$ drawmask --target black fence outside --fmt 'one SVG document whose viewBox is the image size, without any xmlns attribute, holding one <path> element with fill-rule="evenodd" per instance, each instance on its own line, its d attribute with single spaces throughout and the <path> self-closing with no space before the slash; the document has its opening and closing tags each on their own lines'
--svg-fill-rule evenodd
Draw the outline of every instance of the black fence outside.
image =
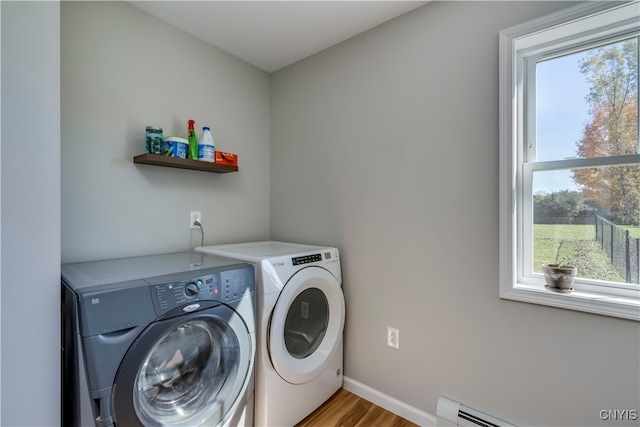
<svg viewBox="0 0 640 427">
<path fill-rule="evenodd" d="M 596 217 L 596 239 L 610 258 L 610 262 L 625 279 L 627 283 L 640 283 L 640 239 L 631 237 L 630 238 L 629 231 L 598 215 Z"/>
</svg>

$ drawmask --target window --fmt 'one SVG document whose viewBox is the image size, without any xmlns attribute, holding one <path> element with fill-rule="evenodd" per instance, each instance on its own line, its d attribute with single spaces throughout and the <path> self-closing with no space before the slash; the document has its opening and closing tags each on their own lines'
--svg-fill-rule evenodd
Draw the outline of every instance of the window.
<svg viewBox="0 0 640 427">
<path fill-rule="evenodd" d="M 638 57 L 640 38 L 639 1 L 623 3 L 589 2 L 500 32 L 500 297 L 505 298 L 631 319 L 640 320 L 640 145 L 638 135 Z M 541 265 L 551 263 L 571 264 L 577 267 L 577 274 L 570 290 L 561 292 L 546 285 Z"/>
</svg>

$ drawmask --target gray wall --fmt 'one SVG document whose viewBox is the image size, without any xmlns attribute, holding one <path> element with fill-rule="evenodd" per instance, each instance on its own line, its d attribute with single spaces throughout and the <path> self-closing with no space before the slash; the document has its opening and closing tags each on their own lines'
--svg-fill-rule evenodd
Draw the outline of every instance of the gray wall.
<svg viewBox="0 0 640 427">
<path fill-rule="evenodd" d="M 3 427 L 59 425 L 60 381 L 59 287 L 60 275 L 60 95 L 60 5 L 56 2 L 13 2 L 1 1 L 1 75 L 2 79 L 1 102 L 1 221 L 2 225 L 1 248 L 1 351 L 2 393 L 0 423 Z"/>
<path fill-rule="evenodd" d="M 441 393 L 521 425 L 606 425 L 597 417 L 600 409 L 637 409 L 640 350 L 638 323 L 498 299 L 496 260 L 498 254 L 497 109 L 497 31 L 566 6 L 561 3 L 433 3 L 270 76 L 127 5 L 118 3 L 0 2 L 2 25 L 1 266 L 2 426 L 42 426 L 59 424 L 59 300 L 60 226 L 62 209 L 62 259 L 69 261 L 186 249 L 200 237 L 185 228 L 189 209 L 203 210 L 207 243 L 272 238 L 337 246 L 343 251 L 347 313 L 345 375 L 432 414 Z M 240 173 L 223 175 L 133 165 L 130 158 L 142 151 L 142 128 L 154 123 L 178 134 L 189 118 L 212 125 L 220 147 L 240 153 Z M 400 351 L 385 348 L 386 325 L 401 329 Z M 187 60 L 195 62 L 171 74 L 155 65 Z M 23 136 L 41 127 L 47 138 L 29 139 L 29 153 Z M 182 106 L 163 107 L 167 99 L 178 99 Z M 58 99 L 62 79 L 62 121 Z"/>
<path fill-rule="evenodd" d="M 576 3 L 550 2 L 433 2 L 272 75 L 271 174 L 271 238 L 339 246 L 342 255 L 347 313 L 345 344 L 345 375 L 434 415 L 440 393 L 519 425 L 591 426 L 611 424 L 600 419 L 600 409 L 638 409 L 640 368 L 639 323 L 630 321 L 503 300 L 498 297 L 498 31 Z M 400 328 L 400 350 L 386 348 L 386 326 Z"/>
<path fill-rule="evenodd" d="M 189 230 L 189 211 L 202 211 L 205 244 L 269 238 L 269 143 L 270 123 L 269 100 L 269 74 L 126 3 L 120 2 L 63 2 L 61 6 L 62 126 L 62 262 L 68 262 L 185 250 L 200 244 L 200 232 Z M 188 119 L 195 119 L 198 137 L 203 126 L 210 126 L 218 149 L 239 154 L 239 173 L 219 174 L 134 164 L 133 157 L 144 152 L 145 126 L 152 125 L 163 127 L 164 135 L 186 136 Z"/>
</svg>

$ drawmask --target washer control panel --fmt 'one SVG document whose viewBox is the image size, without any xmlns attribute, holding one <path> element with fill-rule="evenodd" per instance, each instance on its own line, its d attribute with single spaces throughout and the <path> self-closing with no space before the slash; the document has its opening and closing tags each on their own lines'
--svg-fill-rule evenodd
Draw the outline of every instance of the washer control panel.
<svg viewBox="0 0 640 427">
<path fill-rule="evenodd" d="M 196 304 L 200 301 L 219 301 L 223 303 L 231 303 L 255 292 L 255 282 L 253 268 L 250 266 L 229 270 L 211 272 L 198 276 L 185 278 L 177 277 L 173 280 L 168 280 L 161 283 L 152 283 L 151 290 L 155 309 L 158 315 L 162 315 L 180 306 Z"/>
</svg>

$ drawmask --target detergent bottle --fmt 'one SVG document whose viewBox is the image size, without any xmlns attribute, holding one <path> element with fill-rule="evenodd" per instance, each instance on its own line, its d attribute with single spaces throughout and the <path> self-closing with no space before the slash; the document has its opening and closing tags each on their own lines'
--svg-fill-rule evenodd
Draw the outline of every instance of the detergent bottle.
<svg viewBox="0 0 640 427">
<path fill-rule="evenodd" d="M 211 162 L 215 162 L 215 147 L 213 138 L 209 127 L 203 127 L 203 131 L 202 136 L 198 142 L 198 159 L 204 161 Z"/>
</svg>

